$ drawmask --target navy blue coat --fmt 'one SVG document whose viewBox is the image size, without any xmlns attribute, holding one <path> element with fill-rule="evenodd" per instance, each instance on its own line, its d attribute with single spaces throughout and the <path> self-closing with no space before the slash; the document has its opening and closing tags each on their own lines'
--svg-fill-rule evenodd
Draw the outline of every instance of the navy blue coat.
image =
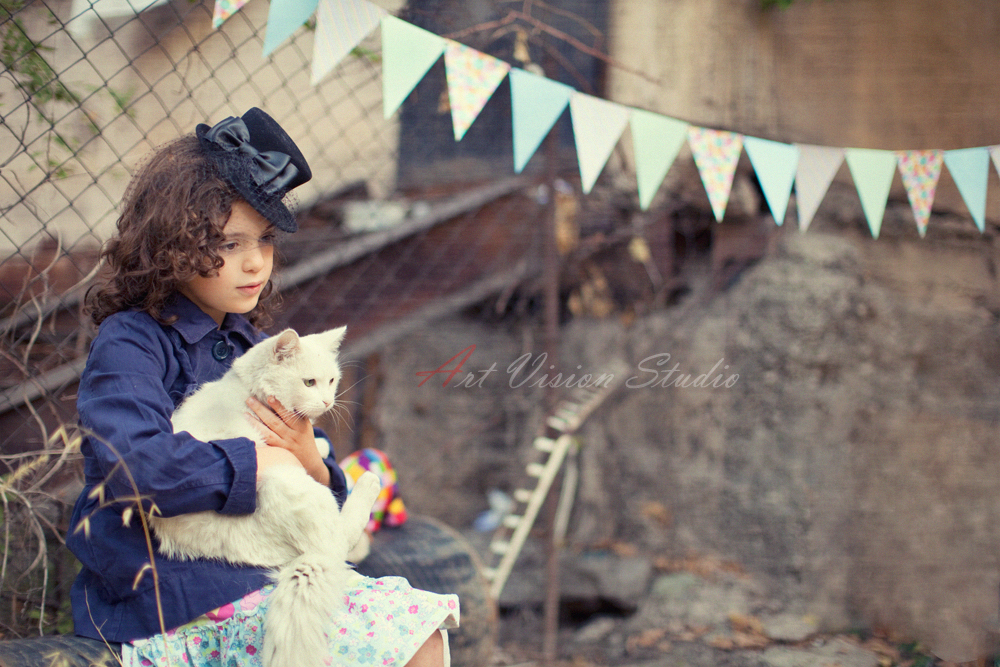
<svg viewBox="0 0 1000 667">
<path fill-rule="evenodd" d="M 132 311 L 113 314 L 101 324 L 81 379 L 77 404 L 81 426 L 87 434 L 81 446 L 85 461 L 85 487 L 75 506 L 67 544 L 83 565 L 71 593 L 76 634 L 120 643 L 161 633 L 152 573 L 147 570 L 135 586 L 136 575 L 150 560 L 146 537 L 137 514 L 124 527 L 121 512 L 134 502 L 117 502 L 100 509 L 101 498 L 91 492 L 104 481 L 104 502 L 139 496 L 155 503 L 164 516 L 208 510 L 235 515 L 254 512 L 256 504 L 256 454 L 252 440 L 240 438 L 203 443 L 184 433 L 173 434 L 169 417 L 182 399 L 203 383 L 221 377 L 236 358 L 264 337 L 243 316 L 228 314 L 222 327 L 185 297 L 178 295 L 163 314 L 179 316 L 175 323 L 164 327 L 144 312 Z M 269 581 L 265 570 L 209 560 L 179 561 L 160 556 L 152 537 L 165 629 L 173 628 L 260 588 Z M 342 504 L 346 494 L 345 476 L 332 457 L 324 461 L 330 470 L 331 488 Z M 87 530 L 74 530 L 83 523 Z"/>
</svg>

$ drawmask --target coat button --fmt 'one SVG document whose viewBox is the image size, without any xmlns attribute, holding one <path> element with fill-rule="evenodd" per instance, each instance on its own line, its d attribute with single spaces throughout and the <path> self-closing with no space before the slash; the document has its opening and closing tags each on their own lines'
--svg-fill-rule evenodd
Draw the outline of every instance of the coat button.
<svg viewBox="0 0 1000 667">
<path fill-rule="evenodd" d="M 219 340 L 212 346 L 212 354 L 215 359 L 219 361 L 225 360 L 230 354 L 231 350 L 228 344 L 225 340 Z"/>
</svg>

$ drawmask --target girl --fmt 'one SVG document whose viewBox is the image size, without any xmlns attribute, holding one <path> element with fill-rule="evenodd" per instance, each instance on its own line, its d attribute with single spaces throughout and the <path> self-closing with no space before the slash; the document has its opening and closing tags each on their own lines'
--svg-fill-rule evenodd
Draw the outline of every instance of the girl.
<svg viewBox="0 0 1000 667">
<path fill-rule="evenodd" d="M 271 117 L 255 107 L 239 118 L 229 118 L 210 128 L 206 125 L 158 150 L 134 177 L 125 194 L 117 234 L 103 250 L 109 280 L 88 294 L 88 311 L 99 328 L 80 382 L 77 411 L 84 431 L 85 487 L 75 505 L 68 544 L 83 566 L 71 592 L 76 634 L 123 644 L 123 664 L 259 665 L 263 620 L 272 588 L 267 570 L 211 560 L 177 561 L 157 555 L 151 571 L 147 537 L 139 520 L 126 521 L 137 496 L 165 516 L 212 509 L 224 514 L 251 513 L 256 507 L 256 476 L 270 465 L 298 463 L 343 502 L 347 492 L 344 474 L 332 458 L 321 458 L 314 439 L 325 436 L 305 419 L 286 414 L 279 402 L 247 406 L 270 430 L 263 446 L 242 438 L 206 443 L 172 431 L 169 417 L 181 400 L 201 384 L 220 377 L 237 357 L 264 337 L 256 327 L 266 322 L 275 296 L 271 277 L 276 230 L 294 233 L 297 223 L 284 201 L 287 192 L 312 178 L 308 164 L 289 136 Z M 341 609 L 331 610 L 330 643 L 332 664 L 447 665 L 447 627 L 457 626 L 457 598 L 412 589 L 402 578 L 357 579 Z"/>
</svg>

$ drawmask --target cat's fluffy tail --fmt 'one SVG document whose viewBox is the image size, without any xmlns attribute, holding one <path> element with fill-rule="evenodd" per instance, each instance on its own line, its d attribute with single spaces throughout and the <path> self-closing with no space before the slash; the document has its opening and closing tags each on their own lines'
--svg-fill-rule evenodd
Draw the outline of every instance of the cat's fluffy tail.
<svg viewBox="0 0 1000 667">
<path fill-rule="evenodd" d="M 329 654 L 325 630 L 329 629 L 331 612 L 345 605 L 343 598 L 352 577 L 357 576 L 346 562 L 348 549 L 356 544 L 364 533 L 372 507 L 381 489 L 379 477 L 367 470 L 356 482 L 351 493 L 338 513 L 335 501 L 328 490 L 308 480 L 304 484 L 294 485 L 294 478 L 281 477 L 285 484 L 268 484 L 266 493 L 261 489 L 258 493 L 258 512 L 272 503 L 286 502 L 300 508 L 295 514 L 307 526 L 296 528 L 286 524 L 285 528 L 297 536 L 294 541 L 305 546 L 305 551 L 278 570 L 265 621 L 263 664 L 267 667 L 321 667 Z M 325 512 L 314 509 L 326 502 L 333 507 Z M 317 520 L 319 525 L 311 525 L 310 520 Z"/>
<path fill-rule="evenodd" d="M 352 571 L 343 560 L 337 561 L 323 554 L 308 553 L 300 556 L 279 570 L 276 579 L 277 586 L 271 597 L 265 621 L 263 664 L 269 667 L 321 667 L 329 654 L 328 643 L 324 630 L 329 628 L 331 611 L 343 604 L 341 599 Z"/>
</svg>

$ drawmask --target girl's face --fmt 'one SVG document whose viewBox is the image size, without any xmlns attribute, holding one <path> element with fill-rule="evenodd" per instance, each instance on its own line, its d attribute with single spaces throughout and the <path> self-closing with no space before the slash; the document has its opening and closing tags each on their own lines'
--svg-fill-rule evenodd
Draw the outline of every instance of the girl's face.
<svg viewBox="0 0 1000 667">
<path fill-rule="evenodd" d="M 215 274 L 206 277 L 196 276 L 181 287 L 180 291 L 221 325 L 227 313 L 247 313 L 257 305 L 261 293 L 270 277 L 273 266 L 273 244 L 276 236 L 273 226 L 250 205 L 242 201 L 233 203 L 231 214 L 223 230 L 225 239 L 218 252 L 225 262 Z"/>
</svg>

